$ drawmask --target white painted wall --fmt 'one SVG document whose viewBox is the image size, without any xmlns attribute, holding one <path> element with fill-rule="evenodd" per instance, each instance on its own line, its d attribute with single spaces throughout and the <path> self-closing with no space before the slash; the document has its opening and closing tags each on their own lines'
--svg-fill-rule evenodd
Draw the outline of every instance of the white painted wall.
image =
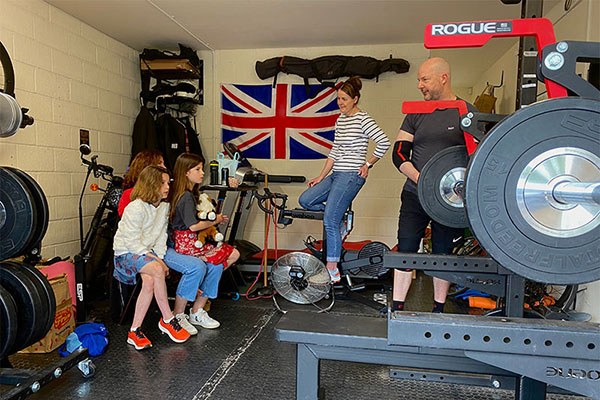
<svg viewBox="0 0 600 400">
<path fill-rule="evenodd" d="M 116 173 L 123 173 L 129 161 L 133 121 L 139 110 L 139 96 L 140 86 L 138 53 L 59 10 L 40 0 L 0 0 L 0 40 L 8 50 L 15 70 L 16 97 L 21 107 L 29 108 L 35 123 L 9 138 L 0 139 L 0 165 L 14 166 L 30 174 L 42 187 L 48 199 L 50 214 L 48 231 L 43 241 L 42 255 L 46 258 L 75 255 L 79 249 L 78 201 L 86 170 L 79 164 L 79 128 L 89 129 L 92 152 L 99 155 L 98 162 L 113 166 Z M 88 190 L 83 203 L 87 226 L 101 196 Z"/>
</svg>

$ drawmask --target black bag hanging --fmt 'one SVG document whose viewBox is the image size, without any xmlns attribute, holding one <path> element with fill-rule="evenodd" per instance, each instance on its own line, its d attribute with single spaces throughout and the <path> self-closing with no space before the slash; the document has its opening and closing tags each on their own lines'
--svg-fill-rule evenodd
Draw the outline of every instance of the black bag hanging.
<svg viewBox="0 0 600 400">
<path fill-rule="evenodd" d="M 283 72 L 300 76 L 308 83 L 308 79 L 313 78 L 317 79 L 321 83 L 326 80 L 333 80 L 344 77 L 358 76 L 365 79 L 372 79 L 377 78 L 381 73 L 386 72 L 407 73 L 410 68 L 409 62 L 403 59 L 396 59 L 392 58 L 383 60 L 378 60 L 372 57 L 362 56 L 345 56 L 335 55 L 333 56 L 324 56 L 309 60 L 291 56 L 276 57 L 262 61 L 257 61 L 255 65 L 255 70 L 259 79 L 266 79 L 272 77 L 276 79 L 278 72 Z"/>
<path fill-rule="evenodd" d="M 280 62 L 282 61 L 283 57 L 276 57 L 272 58 L 262 61 L 257 61 L 255 65 L 255 70 L 258 77 L 263 80 L 268 78 L 275 77 L 281 70 L 281 66 Z"/>
<path fill-rule="evenodd" d="M 327 80 L 333 80 L 347 75 L 345 73 L 347 62 L 352 57 L 335 55 L 336 56 L 327 56 L 319 57 L 309 61 L 308 63 L 312 71 L 312 75 L 306 78 L 315 78 L 320 82 Z"/>
<path fill-rule="evenodd" d="M 365 56 L 357 56 L 355 57 L 350 57 L 346 63 L 344 72 L 346 76 L 359 76 L 365 79 L 371 79 L 378 78 L 379 74 L 382 72 L 381 67 L 382 62 L 374 58 Z"/>
<path fill-rule="evenodd" d="M 405 73 L 409 71 L 410 65 L 408 61 L 401 59 L 390 58 L 385 60 L 381 61 L 380 68 L 380 72 L 385 72 L 392 71 L 398 73 Z"/>
</svg>

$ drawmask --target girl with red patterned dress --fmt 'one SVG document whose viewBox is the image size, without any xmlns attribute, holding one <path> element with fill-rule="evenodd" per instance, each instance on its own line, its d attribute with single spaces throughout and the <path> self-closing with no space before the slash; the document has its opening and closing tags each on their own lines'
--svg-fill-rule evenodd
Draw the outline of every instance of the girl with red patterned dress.
<svg viewBox="0 0 600 400">
<path fill-rule="evenodd" d="M 234 263 L 240 256 L 239 251 L 229 244 L 223 243 L 218 246 L 206 242 L 201 248 L 196 246 L 198 232 L 227 221 L 227 216 L 219 213 L 214 221 L 201 221 L 197 216 L 196 203 L 197 205 L 196 189 L 202 182 L 204 175 L 203 169 L 205 160 L 199 155 L 190 153 L 183 153 L 177 158 L 174 168 L 174 182 L 170 193 L 171 201 L 170 219 L 175 252 L 185 255 L 195 256 L 206 262 L 210 272 L 210 268 L 220 268 L 225 269 Z M 190 323 L 203 326 L 199 318 L 196 322 L 196 315 L 190 311 Z M 202 315 L 202 319 L 209 319 L 208 315 Z"/>
</svg>

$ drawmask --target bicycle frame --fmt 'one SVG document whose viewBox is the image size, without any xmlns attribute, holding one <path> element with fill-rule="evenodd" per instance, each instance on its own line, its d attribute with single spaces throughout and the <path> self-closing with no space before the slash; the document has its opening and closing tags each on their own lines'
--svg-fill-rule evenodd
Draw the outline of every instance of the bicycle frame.
<svg viewBox="0 0 600 400">
<path fill-rule="evenodd" d="M 86 176 L 80 196 L 79 201 L 80 253 L 74 256 L 77 300 L 77 322 L 85 322 L 87 314 L 84 291 L 87 281 L 86 274 L 86 270 L 91 257 L 91 253 L 94 244 L 97 239 L 99 228 L 106 223 L 111 223 L 116 224 L 118 221 L 117 206 L 123 180 L 121 177 L 113 175 L 113 170 L 111 167 L 96 163 L 97 156 L 93 156 L 90 161 L 84 158 L 85 151 L 82 150 L 81 159 L 84 165 L 88 166 Z M 82 201 L 92 172 L 96 178 L 101 178 L 107 182 L 106 189 L 101 189 L 104 193 L 97 207 L 87 232 L 84 239 Z M 105 219 L 104 215 L 108 209 L 108 214 Z"/>
</svg>

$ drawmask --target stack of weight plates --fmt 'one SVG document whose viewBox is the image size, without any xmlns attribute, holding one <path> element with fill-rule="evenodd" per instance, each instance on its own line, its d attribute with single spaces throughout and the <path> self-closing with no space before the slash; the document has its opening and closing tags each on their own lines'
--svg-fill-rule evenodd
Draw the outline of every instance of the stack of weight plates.
<svg viewBox="0 0 600 400">
<path fill-rule="evenodd" d="M 0 360 L 42 339 L 52 326 L 56 310 L 55 297 L 51 286 L 45 276 L 34 267 L 24 263 L 6 260 L 23 255 L 38 252 L 47 229 L 49 216 L 47 200 L 41 188 L 34 179 L 22 171 L 9 167 L 0 167 L 0 338 Z"/>
</svg>

